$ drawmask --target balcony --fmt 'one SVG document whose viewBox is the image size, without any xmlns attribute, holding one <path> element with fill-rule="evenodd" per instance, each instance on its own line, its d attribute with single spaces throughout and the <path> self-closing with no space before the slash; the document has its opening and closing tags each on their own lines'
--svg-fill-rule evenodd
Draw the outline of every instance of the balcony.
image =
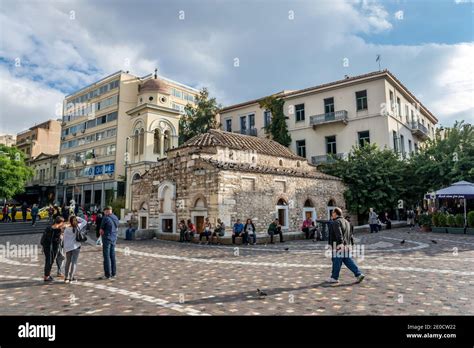
<svg viewBox="0 0 474 348">
<path fill-rule="evenodd" d="M 318 115 L 310 116 L 310 123 L 313 127 L 313 129 L 320 125 L 325 124 L 340 122 L 342 122 L 345 126 L 348 122 L 348 112 L 345 110 L 339 110 L 339 111 L 328 113 L 326 113 Z"/>
<path fill-rule="evenodd" d="M 249 129 L 243 129 L 235 131 L 233 132 L 236 133 L 246 135 L 253 136 L 257 136 L 257 132 L 258 133 L 256 128 L 251 128 Z"/>
<path fill-rule="evenodd" d="M 311 157 L 311 161 L 313 165 L 316 165 L 324 163 L 334 163 L 336 159 L 340 159 L 344 157 L 344 153 L 339 153 L 335 154 L 329 154 L 325 155 L 313 156 Z"/>
<path fill-rule="evenodd" d="M 429 132 L 427 128 L 424 125 L 417 121 L 413 121 L 411 124 L 411 128 L 412 134 L 421 138 L 424 140 L 428 139 L 429 137 Z"/>
</svg>

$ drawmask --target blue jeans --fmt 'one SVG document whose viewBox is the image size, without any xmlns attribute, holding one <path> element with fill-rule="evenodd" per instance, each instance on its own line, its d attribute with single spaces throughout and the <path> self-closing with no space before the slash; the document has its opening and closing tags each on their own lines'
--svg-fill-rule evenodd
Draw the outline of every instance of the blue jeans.
<svg viewBox="0 0 474 348">
<path fill-rule="evenodd" d="M 339 274 L 343 263 L 345 264 L 347 268 L 353 272 L 355 277 L 357 277 L 361 275 L 362 274 L 358 267 L 354 261 L 351 257 L 347 257 L 333 256 L 332 259 L 332 271 L 331 278 L 336 279 L 336 281 L 339 277 Z"/>
<path fill-rule="evenodd" d="M 115 247 L 115 242 L 105 239 L 103 239 L 102 242 L 103 249 L 104 267 L 104 273 L 106 278 L 112 277 L 116 275 L 116 270 Z"/>
</svg>

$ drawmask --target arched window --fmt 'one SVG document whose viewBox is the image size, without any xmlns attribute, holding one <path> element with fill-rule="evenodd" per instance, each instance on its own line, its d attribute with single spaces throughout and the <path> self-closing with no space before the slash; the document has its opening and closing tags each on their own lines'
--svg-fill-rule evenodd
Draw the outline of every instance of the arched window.
<svg viewBox="0 0 474 348">
<path fill-rule="evenodd" d="M 283 166 L 283 162 L 280 158 L 279 163 L 280 164 L 278 165 Z"/>
<path fill-rule="evenodd" d="M 256 160 L 254 156 L 252 158 L 252 163 L 255 164 L 256 162 Z"/>
<path fill-rule="evenodd" d="M 304 204 L 304 207 L 312 207 L 314 206 L 312 201 L 309 199 L 307 199 Z"/>
<path fill-rule="evenodd" d="M 161 137 L 159 129 L 155 129 L 154 134 L 154 142 L 153 153 L 156 154 L 160 154 L 161 152 Z"/>
<path fill-rule="evenodd" d="M 139 131 L 137 128 L 134 133 L 134 155 L 138 155 L 139 151 Z"/>
<path fill-rule="evenodd" d="M 282 198 L 278 200 L 277 205 L 281 206 L 286 205 L 287 205 L 286 201 Z"/>
<path fill-rule="evenodd" d="M 143 154 L 144 152 L 144 131 L 143 127 L 140 131 L 140 139 L 139 143 L 140 154 Z"/>
<path fill-rule="evenodd" d="M 300 167 L 300 163 L 301 162 L 297 161 L 297 167 Z"/>
<path fill-rule="evenodd" d="M 140 180 L 140 178 L 141 178 L 139 173 L 138 173 L 134 174 L 134 175 L 132 179 L 132 181 Z"/>
<path fill-rule="evenodd" d="M 330 199 L 327 205 L 330 207 L 336 206 L 336 203 L 334 199 Z"/>
<path fill-rule="evenodd" d="M 168 151 L 171 147 L 171 135 L 169 130 L 166 130 L 164 133 L 164 152 Z"/>
</svg>

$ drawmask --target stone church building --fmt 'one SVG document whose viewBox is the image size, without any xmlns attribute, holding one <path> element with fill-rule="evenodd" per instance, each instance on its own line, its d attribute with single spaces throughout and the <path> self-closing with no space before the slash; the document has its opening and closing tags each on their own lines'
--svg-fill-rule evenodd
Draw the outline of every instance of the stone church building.
<svg viewBox="0 0 474 348">
<path fill-rule="evenodd" d="M 258 232 L 265 232 L 269 223 L 277 216 L 285 231 L 298 231 L 305 217 L 310 216 L 314 219 L 327 219 L 331 210 L 335 205 L 345 209 L 343 197 L 344 185 L 339 179 L 319 172 L 303 158 L 294 154 L 287 148 L 272 140 L 216 130 L 211 130 L 207 133 L 196 136 L 177 148 L 169 149 L 167 157 L 159 161 L 132 184 L 132 208 L 138 215 L 139 229 L 173 233 L 177 233 L 177 223 L 182 219 L 191 219 L 197 225 L 198 231 L 202 230 L 205 217 L 209 217 L 213 226 L 219 217 L 226 225 L 227 234 L 231 232 L 231 227 L 239 217 L 244 223 L 247 218 L 252 218 Z"/>
<path fill-rule="evenodd" d="M 231 227 L 239 217 L 244 224 L 247 218 L 252 218 L 258 233 L 265 233 L 270 222 L 277 217 L 282 225 L 284 231 L 299 231 L 304 218 L 309 215 L 314 219 L 327 219 L 334 206 L 345 208 L 343 197 L 344 185 L 340 179 L 321 173 L 304 159 L 291 152 L 288 148 L 268 139 L 216 130 L 194 137 L 179 147 L 168 150 L 167 157 L 157 162 L 140 177 L 132 182 L 132 208 L 138 216 L 139 229 L 157 232 L 177 233 L 177 224 L 182 219 L 191 219 L 197 226 L 198 231 L 202 230 L 205 217 L 209 217 L 214 227 L 218 217 L 226 224 L 226 234 L 231 234 Z"/>
</svg>

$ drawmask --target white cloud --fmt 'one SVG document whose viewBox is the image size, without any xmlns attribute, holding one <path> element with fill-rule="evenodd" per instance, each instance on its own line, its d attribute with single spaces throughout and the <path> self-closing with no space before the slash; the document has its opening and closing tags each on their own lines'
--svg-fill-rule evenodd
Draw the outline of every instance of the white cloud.
<svg viewBox="0 0 474 348">
<path fill-rule="evenodd" d="M 156 5 L 147 1 L 116 1 L 112 7 L 108 2 L 69 1 L 61 2 L 17 2 L 13 3 L 3 0 L 0 12 L 1 39 L 0 48 L 1 83 L 12 85 L 0 92 L 2 117 L 21 114 L 21 122 L 13 122 L 7 127 L 10 131 L 17 132 L 40 120 L 53 117 L 54 104 L 66 94 L 120 69 L 144 76 L 158 66 L 161 74 L 178 81 L 198 87 L 206 87 L 224 104 L 239 102 L 285 89 L 302 88 L 378 69 L 375 59 L 376 54 L 382 54 L 382 67 L 387 67 L 416 95 L 423 95 L 422 102 L 446 124 L 451 124 L 456 117 L 472 118 L 472 62 L 473 44 L 444 45 L 428 44 L 410 46 L 370 44 L 359 36 L 388 32 L 394 29 L 390 21 L 394 19 L 380 2 L 367 0 L 306 2 L 272 2 L 271 9 L 266 2 L 251 2 L 244 0 L 237 2 L 196 3 L 187 1 Z M 22 67 L 14 70 L 11 66 L 17 56 L 22 58 Z M 28 93 L 32 93 L 28 99 L 37 103 L 35 108 L 20 101 L 28 98 Z M 186 10 L 186 20 L 180 21 L 178 15 L 181 9 Z M 235 68 L 232 61 L 237 56 L 240 60 L 240 67 Z M 294 20 L 288 20 L 288 10 L 295 12 Z M 346 56 L 349 60 L 349 67 L 343 67 L 342 61 Z M 75 10 L 75 20 L 70 19 L 70 10 Z M 11 64 L 7 69 L 5 61 Z"/>
<path fill-rule="evenodd" d="M 13 77 L 6 69 L 0 67 L 0 81 L 2 81 L 2 87 L 0 90 L 0 117 L 1 123 L 0 133 L 15 133 L 27 129 L 36 123 L 40 123 L 48 119 L 56 119 L 60 117 L 60 111 L 64 94 L 54 89 L 46 87 L 40 83 L 24 78 Z"/>
</svg>

